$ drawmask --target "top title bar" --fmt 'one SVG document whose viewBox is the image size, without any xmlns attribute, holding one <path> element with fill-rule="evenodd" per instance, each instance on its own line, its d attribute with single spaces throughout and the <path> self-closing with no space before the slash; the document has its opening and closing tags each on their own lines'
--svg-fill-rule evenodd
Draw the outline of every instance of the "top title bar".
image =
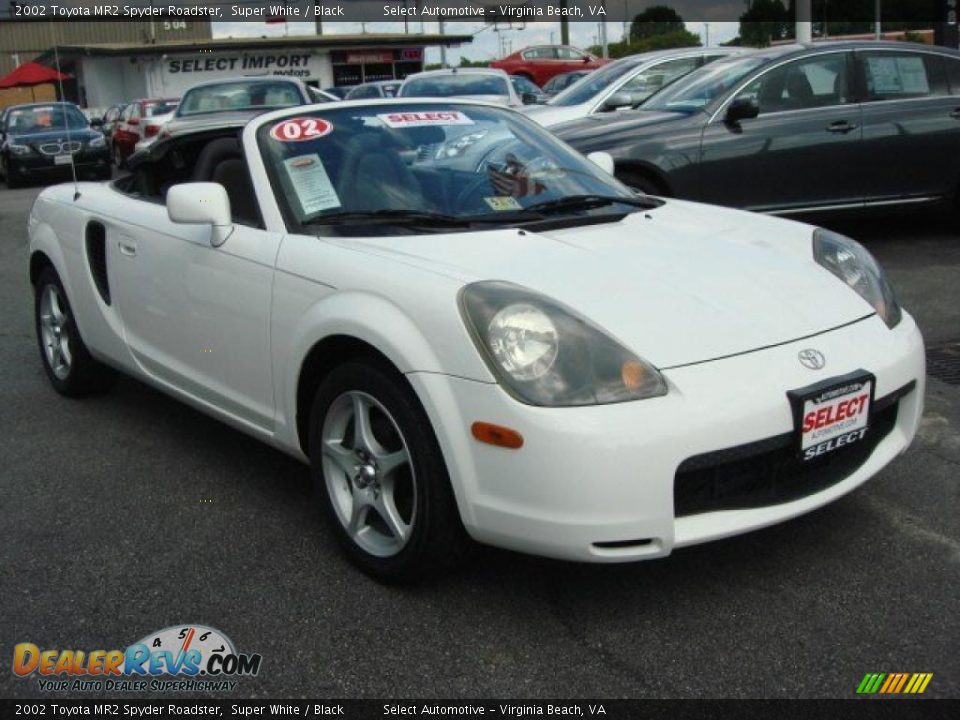
<svg viewBox="0 0 960 720">
<path fill-rule="evenodd" d="M 34 1 L 0 0 L 0 19 L 32 21 L 191 19 L 228 22 L 397 21 L 462 21 L 511 24 L 567 20 L 573 22 L 618 22 L 631 21 L 650 7 L 667 5 L 687 22 L 717 22 L 749 20 L 764 22 L 790 20 L 787 2 L 781 2 L 782 14 L 775 6 L 769 18 L 769 2 L 761 5 L 768 9 L 762 14 L 742 3 L 724 0 L 506 0 L 499 2 L 488 0 L 289 0 L 285 3 L 265 0 L 126 0 L 115 4 L 82 0 Z M 916 26 L 938 23 L 955 23 L 959 0 L 881 0 L 881 19 L 886 23 L 909 23 Z M 829 3 L 811 0 L 814 24 L 827 19 L 832 24 L 876 21 L 875 3 L 861 0 L 833 0 Z"/>
</svg>

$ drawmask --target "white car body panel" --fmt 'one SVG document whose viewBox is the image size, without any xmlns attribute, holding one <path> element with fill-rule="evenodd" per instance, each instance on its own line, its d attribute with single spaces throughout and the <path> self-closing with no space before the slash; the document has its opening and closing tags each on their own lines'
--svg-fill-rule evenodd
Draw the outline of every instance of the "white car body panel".
<svg viewBox="0 0 960 720">
<path fill-rule="evenodd" d="M 85 343 L 99 358 L 300 459 L 305 459 L 297 428 L 297 383 L 307 353 L 325 338 L 347 335 L 375 347 L 405 374 L 430 418 L 446 462 L 462 519 L 471 536 L 484 542 L 559 558 L 595 561 L 622 561 L 667 555 L 672 549 L 780 522 L 825 504 L 862 484 L 911 443 L 923 408 L 924 358 L 921 334 L 909 314 L 891 331 L 862 299 L 812 260 L 810 225 L 674 200 L 655 210 L 635 213 L 621 222 L 539 232 L 503 230 L 381 238 L 320 238 L 288 233 L 254 141 L 258 126 L 306 110 L 298 108 L 261 115 L 244 129 L 243 140 L 265 230 L 238 225 L 222 247 L 211 247 L 209 227 L 172 224 L 163 206 L 126 196 L 107 184 L 82 183 L 76 201 L 70 184 L 43 190 L 30 214 L 30 252 L 45 254 L 61 277 Z M 894 429 L 855 473 L 822 491 L 779 505 L 674 518 L 672 480 L 685 458 L 791 432 L 795 424 L 784 392 L 861 369 L 875 374 L 877 399 L 906 388 Z M 662 370 L 670 392 L 662 397 L 613 405 L 571 408 L 534 407 L 517 401 L 500 386 L 478 353 L 460 315 L 457 298 L 464 285 L 475 280 L 507 280 L 541 291 L 574 308 Z M 84 228 L 90 219 L 104 223 L 113 301 L 107 306 L 94 286 L 85 256 Z M 519 429 L 526 444 L 517 452 L 477 442 L 468 429 L 477 419 Z M 810 371 L 797 361 L 797 351 L 814 346 L 827 356 L 827 367 Z M 596 542 L 646 540 L 644 544 L 598 549 Z M 348 103 L 397 105 L 401 100 Z"/>
</svg>

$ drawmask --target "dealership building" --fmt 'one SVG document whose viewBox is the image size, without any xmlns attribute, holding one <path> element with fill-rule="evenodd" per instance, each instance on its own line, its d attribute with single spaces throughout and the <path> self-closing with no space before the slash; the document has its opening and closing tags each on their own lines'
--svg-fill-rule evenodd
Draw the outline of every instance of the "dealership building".
<svg viewBox="0 0 960 720">
<path fill-rule="evenodd" d="M 53 67 L 57 65 L 74 78 L 64 85 L 65 98 L 88 108 L 104 108 L 136 98 L 178 96 L 193 85 L 204 81 L 241 77 L 283 76 L 296 77 L 315 87 L 354 85 L 364 82 L 401 78 L 422 70 L 427 47 L 455 47 L 472 41 L 472 35 L 404 34 L 334 34 L 248 38 L 213 38 L 209 23 L 176 23 L 186 26 L 177 33 L 160 25 L 135 28 L 135 23 L 77 23 L 75 28 L 52 29 L 36 23 L 2 23 L 0 30 L 0 57 L 16 56 L 19 62 L 30 60 Z M 119 32 L 117 41 L 109 41 L 113 29 Z M 39 50 L 36 46 L 44 41 L 52 41 Z M 21 26 L 22 32 L 15 32 L 11 26 Z"/>
</svg>

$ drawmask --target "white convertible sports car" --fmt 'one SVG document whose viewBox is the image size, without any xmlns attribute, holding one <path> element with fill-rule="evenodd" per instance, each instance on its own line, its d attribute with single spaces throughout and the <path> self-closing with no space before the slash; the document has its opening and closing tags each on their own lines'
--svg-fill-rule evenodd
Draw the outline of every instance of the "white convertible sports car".
<svg viewBox="0 0 960 720">
<path fill-rule="evenodd" d="M 346 552 L 363 570 L 383 580 L 408 580 L 449 565 L 474 540 L 556 558 L 608 562 L 663 557 L 676 548 L 757 529 L 815 509 L 858 487 L 909 446 L 921 416 L 925 369 L 922 338 L 912 318 L 900 309 L 880 267 L 858 243 L 823 229 L 755 214 L 633 194 L 606 172 L 610 157 L 583 158 L 522 115 L 489 104 L 399 99 L 292 108 L 261 115 L 242 128 L 224 126 L 162 140 L 137 157 L 130 174 L 110 184 L 61 185 L 43 191 L 29 215 L 30 264 L 41 358 L 55 390 L 73 396 L 106 389 L 116 370 L 135 376 L 309 463 L 321 504 Z"/>
</svg>

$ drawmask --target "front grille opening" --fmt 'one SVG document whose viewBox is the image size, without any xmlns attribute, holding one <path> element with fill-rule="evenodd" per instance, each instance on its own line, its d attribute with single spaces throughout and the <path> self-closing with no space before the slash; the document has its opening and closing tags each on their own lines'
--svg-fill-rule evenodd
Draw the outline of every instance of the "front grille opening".
<svg viewBox="0 0 960 720">
<path fill-rule="evenodd" d="M 846 479 L 864 464 L 882 440 L 888 436 L 896 424 L 900 399 L 914 388 L 915 382 L 886 397 L 876 400 L 870 430 L 863 441 L 806 462 L 798 459 L 793 432 L 748 444 L 692 457 L 680 464 L 674 481 L 674 510 L 676 518 L 714 511 L 758 508 L 785 503 L 819 492 Z"/>
<path fill-rule="evenodd" d="M 960 340 L 941 345 L 927 348 L 926 354 L 927 366 L 927 375 L 952 385 L 960 385 Z"/>
<path fill-rule="evenodd" d="M 88 223 L 85 234 L 87 258 L 94 283 L 102 299 L 107 305 L 111 305 L 111 297 L 108 279 L 106 255 L 106 235 L 105 228 L 101 223 L 93 221 Z"/>
<path fill-rule="evenodd" d="M 648 546 L 653 543 L 653 538 L 645 538 L 643 539 L 612 541 L 598 542 L 593 543 L 593 546 L 599 549 L 622 549 L 627 548 Z"/>
</svg>

